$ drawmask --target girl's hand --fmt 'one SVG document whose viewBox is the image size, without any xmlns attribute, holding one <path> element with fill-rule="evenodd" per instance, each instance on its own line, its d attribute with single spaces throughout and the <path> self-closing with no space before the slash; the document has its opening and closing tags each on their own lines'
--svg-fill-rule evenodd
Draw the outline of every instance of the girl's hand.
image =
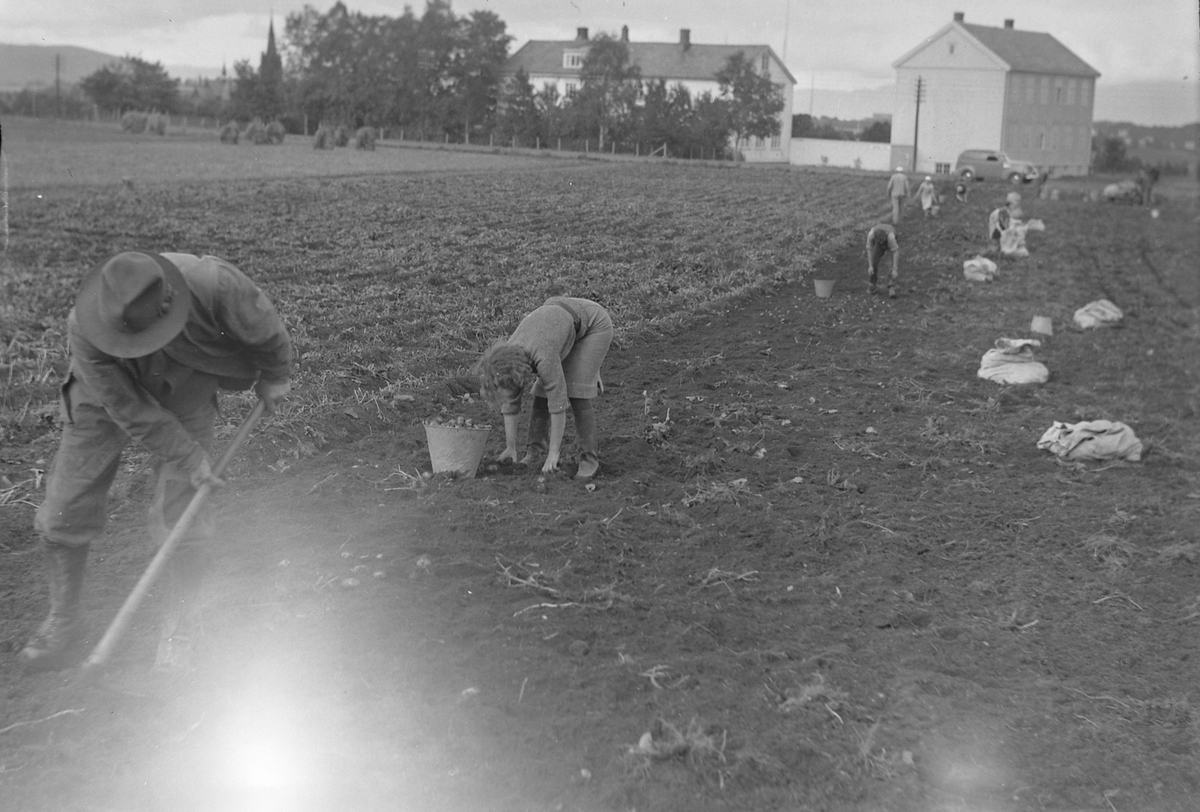
<svg viewBox="0 0 1200 812">
<path fill-rule="evenodd" d="M 558 471 L 558 455 L 549 454 L 542 468 L 542 473 L 552 473 Z"/>
<path fill-rule="evenodd" d="M 506 461 L 516 462 L 516 449 L 507 448 L 497 456 L 497 461 L 501 462 Z"/>
</svg>

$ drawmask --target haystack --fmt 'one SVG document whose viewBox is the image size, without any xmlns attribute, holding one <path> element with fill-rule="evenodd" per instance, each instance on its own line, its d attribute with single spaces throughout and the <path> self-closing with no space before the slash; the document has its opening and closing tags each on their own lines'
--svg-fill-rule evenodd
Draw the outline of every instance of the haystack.
<svg viewBox="0 0 1200 812">
<path fill-rule="evenodd" d="M 334 133 L 332 129 L 324 124 L 318 127 L 313 139 L 313 149 L 334 149 Z"/>
<path fill-rule="evenodd" d="M 260 119 L 256 118 L 250 122 L 242 132 L 242 136 L 251 143 L 257 145 L 262 145 L 271 143 L 265 126 Z"/>
<path fill-rule="evenodd" d="M 231 121 L 222 126 L 219 136 L 221 143 L 233 144 L 236 145 L 240 137 L 240 131 L 235 121 Z"/>
<path fill-rule="evenodd" d="M 148 114 L 142 112 L 130 110 L 125 112 L 122 116 L 120 121 L 122 130 L 128 132 L 139 134 L 145 131 L 148 119 Z"/>
<path fill-rule="evenodd" d="M 361 127 L 356 132 L 354 136 L 354 144 L 356 149 L 363 150 L 375 150 L 376 137 L 375 130 L 369 127 Z"/>
</svg>

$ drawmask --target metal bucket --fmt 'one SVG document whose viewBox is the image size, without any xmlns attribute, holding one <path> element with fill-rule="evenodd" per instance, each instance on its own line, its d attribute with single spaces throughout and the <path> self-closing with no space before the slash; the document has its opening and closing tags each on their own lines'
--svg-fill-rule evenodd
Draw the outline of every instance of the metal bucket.
<svg viewBox="0 0 1200 812">
<path fill-rule="evenodd" d="M 491 427 L 453 427 L 425 424 L 427 440 L 433 473 L 456 473 L 460 476 L 473 478 L 482 459 Z"/>
</svg>

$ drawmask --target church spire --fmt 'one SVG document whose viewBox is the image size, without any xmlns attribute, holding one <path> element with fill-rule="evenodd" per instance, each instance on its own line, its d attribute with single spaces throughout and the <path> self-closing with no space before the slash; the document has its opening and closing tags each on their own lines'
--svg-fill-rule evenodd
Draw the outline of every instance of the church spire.
<svg viewBox="0 0 1200 812">
<path fill-rule="evenodd" d="M 273 27 L 273 10 L 272 10 L 269 24 L 267 50 L 266 55 L 270 58 L 274 57 L 276 53 L 275 37 Z"/>
</svg>

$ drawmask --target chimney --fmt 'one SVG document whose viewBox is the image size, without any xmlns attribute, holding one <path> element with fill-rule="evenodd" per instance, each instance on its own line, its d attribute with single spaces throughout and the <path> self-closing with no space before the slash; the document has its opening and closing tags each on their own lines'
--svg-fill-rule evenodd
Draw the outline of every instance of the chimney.
<svg viewBox="0 0 1200 812">
<path fill-rule="evenodd" d="M 577 32 L 576 39 L 584 41 L 588 40 L 588 29 L 585 27 L 578 27 Z"/>
<path fill-rule="evenodd" d="M 629 29 L 627 25 L 623 25 L 621 31 L 621 42 L 629 42 Z"/>
<path fill-rule="evenodd" d="M 964 12 L 954 12 L 953 18 L 955 22 L 960 22 L 960 23 L 964 21 Z"/>
<path fill-rule="evenodd" d="M 1009 18 L 1004 20 L 1004 29 L 1014 29 L 1014 19 Z"/>
<path fill-rule="evenodd" d="M 680 43 L 684 51 L 690 49 L 690 29 L 680 29 Z"/>
</svg>

